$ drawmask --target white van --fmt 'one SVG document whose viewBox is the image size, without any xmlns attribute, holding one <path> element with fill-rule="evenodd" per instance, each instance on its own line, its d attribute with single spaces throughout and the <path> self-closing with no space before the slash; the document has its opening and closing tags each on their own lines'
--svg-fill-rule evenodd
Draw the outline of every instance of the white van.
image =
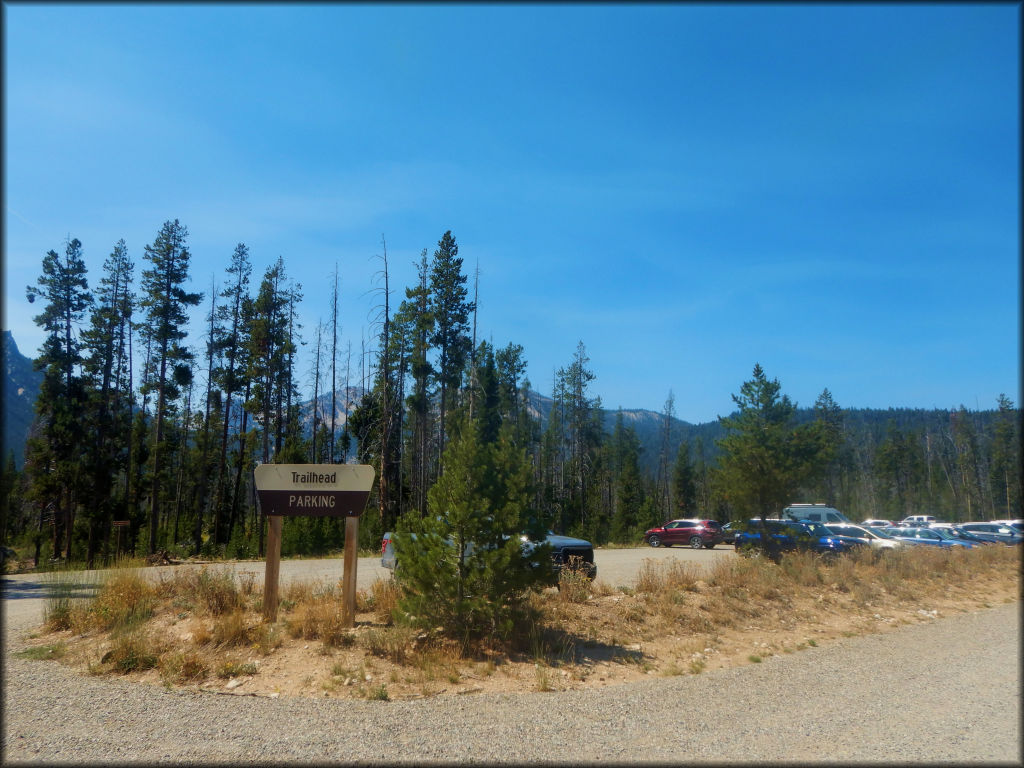
<svg viewBox="0 0 1024 768">
<path fill-rule="evenodd" d="M 783 519 L 806 520 L 823 524 L 852 523 L 848 518 L 836 509 L 824 504 L 811 504 L 799 503 L 785 507 L 781 515 Z"/>
</svg>

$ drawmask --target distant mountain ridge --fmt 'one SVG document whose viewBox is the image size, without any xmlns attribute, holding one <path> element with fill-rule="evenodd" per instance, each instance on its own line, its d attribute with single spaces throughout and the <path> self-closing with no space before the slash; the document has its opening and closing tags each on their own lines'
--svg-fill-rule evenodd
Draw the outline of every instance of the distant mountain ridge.
<svg viewBox="0 0 1024 768">
<path fill-rule="evenodd" d="M 38 394 L 43 378 L 42 372 L 33 370 L 32 360 L 21 354 L 15 342 L 11 331 L 4 329 L 2 339 L 5 374 L 0 392 L 3 400 L 3 461 L 6 462 L 9 451 L 14 452 L 16 466 L 20 467 L 23 463 L 25 446 L 34 417 L 34 403 Z"/>
<path fill-rule="evenodd" d="M 623 419 L 623 427 L 634 429 L 641 446 L 640 467 L 651 472 L 656 471 L 665 425 L 665 414 L 643 409 L 602 409 L 604 431 L 610 435 L 614 430 L 618 415 L 621 411 Z M 724 436 L 725 432 L 719 421 L 695 425 L 672 416 L 670 421 L 669 462 L 673 462 L 682 442 L 689 443 L 692 457 L 698 437 L 702 441 L 705 459 L 709 460 L 719 452 L 714 441 Z M 545 425 L 554 404 L 553 399 L 531 390 L 529 394 L 529 406 L 531 414 Z"/>
</svg>

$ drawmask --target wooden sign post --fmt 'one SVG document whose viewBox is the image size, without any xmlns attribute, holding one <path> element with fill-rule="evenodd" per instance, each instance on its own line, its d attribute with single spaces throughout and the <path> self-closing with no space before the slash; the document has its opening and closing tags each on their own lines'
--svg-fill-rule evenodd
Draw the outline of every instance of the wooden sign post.
<svg viewBox="0 0 1024 768">
<path fill-rule="evenodd" d="M 267 621 L 277 621 L 282 516 L 346 516 L 346 535 L 343 574 L 344 624 L 349 627 L 354 626 L 358 543 L 358 518 L 364 510 L 374 479 L 374 468 L 368 465 L 263 464 L 255 468 L 254 478 L 261 511 L 268 516 L 269 526 L 263 612 Z"/>
</svg>

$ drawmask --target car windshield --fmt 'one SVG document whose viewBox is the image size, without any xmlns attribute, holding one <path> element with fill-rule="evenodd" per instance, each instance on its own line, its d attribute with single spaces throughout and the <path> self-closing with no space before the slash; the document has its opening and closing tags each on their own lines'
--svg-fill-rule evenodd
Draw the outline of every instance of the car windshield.
<svg viewBox="0 0 1024 768">
<path fill-rule="evenodd" d="M 973 533 L 959 528 L 954 528 L 949 531 L 954 537 L 976 541 L 986 541 Z"/>
<path fill-rule="evenodd" d="M 868 530 L 875 535 L 881 538 L 886 539 L 892 539 L 894 538 L 891 534 L 886 528 L 874 527 L 868 527 Z"/>
<path fill-rule="evenodd" d="M 947 529 L 939 528 L 928 529 L 930 533 L 937 535 L 937 537 L 942 539 L 949 540 L 956 538 Z"/>
</svg>

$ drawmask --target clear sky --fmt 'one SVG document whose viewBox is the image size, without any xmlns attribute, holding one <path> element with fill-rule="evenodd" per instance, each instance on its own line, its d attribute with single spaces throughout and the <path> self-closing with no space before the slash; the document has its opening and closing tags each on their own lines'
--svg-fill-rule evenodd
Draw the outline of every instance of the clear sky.
<svg viewBox="0 0 1024 768">
<path fill-rule="evenodd" d="M 470 277 L 479 268 L 478 338 L 523 345 L 533 389 L 550 394 L 555 370 L 568 365 L 582 340 L 603 406 L 662 410 L 671 390 L 679 418 L 701 424 L 732 412 L 732 398 L 758 362 L 798 405 L 810 407 L 824 388 L 844 407 L 993 408 L 1001 392 L 1020 404 L 1020 6 L 1016 4 L 639 5 L 96 5 L 4 3 L 4 322 L 24 354 L 34 356 L 42 340 L 24 289 L 37 281 L 44 252 L 80 238 L 94 285 L 115 242 L 124 237 L 138 273 L 163 221 L 177 218 L 188 227 L 193 291 L 221 282 L 236 242 L 250 246 L 255 283 L 279 255 L 305 295 L 300 309 L 307 362 L 318 320 L 327 318 L 334 265 L 341 275 L 341 335 L 352 348 L 353 369 L 381 298 L 379 274 L 386 239 L 394 308 L 415 281 L 414 261 L 451 229 Z M 206 301 L 194 311 L 197 347 Z"/>
</svg>

